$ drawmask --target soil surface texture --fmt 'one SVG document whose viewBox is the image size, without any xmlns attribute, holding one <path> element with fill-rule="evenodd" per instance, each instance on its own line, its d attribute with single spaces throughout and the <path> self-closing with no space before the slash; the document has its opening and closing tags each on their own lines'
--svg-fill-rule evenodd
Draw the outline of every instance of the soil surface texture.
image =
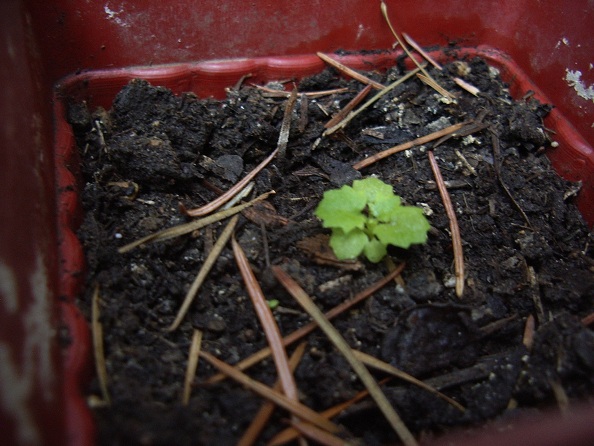
<svg viewBox="0 0 594 446">
<path fill-rule="evenodd" d="M 298 96 L 293 110 L 287 148 L 257 175 L 250 199 L 274 189 L 275 194 L 241 214 L 234 236 L 245 252 L 267 300 L 278 305 L 272 310 L 283 336 L 310 322 L 310 318 L 277 280 L 270 267 L 279 266 L 293 277 L 325 312 L 385 277 L 392 266 L 406 262 L 402 275 L 332 321 L 351 347 L 376 357 L 432 385 L 467 408 L 463 412 L 427 391 L 395 378 L 381 387 L 415 437 L 426 440 L 460 426 L 471 430 L 497 419 L 511 421 L 523 413 L 594 398 L 594 331 L 581 321 L 594 309 L 594 248 L 588 229 L 572 201 L 580 186 L 557 177 L 546 156 L 555 137 L 541 123 L 551 107 L 529 97 L 513 99 L 496 71 L 480 58 L 453 62 L 429 73 L 457 99 L 447 99 L 414 77 L 390 91 L 341 130 L 323 138 L 324 124 L 366 86 L 331 69 L 298 82 L 299 93 L 344 88 L 338 93 L 317 97 Z M 249 78 L 242 87 L 230 89 L 225 100 L 202 99 L 190 93 L 179 96 L 141 80 L 131 81 L 116 97 L 110 110 L 88 110 L 84 104 L 71 104 L 68 114 L 79 144 L 84 220 L 78 233 L 86 254 L 88 287 L 79 304 L 90 322 L 92 293 L 98 285 L 110 405 L 103 404 L 97 379 L 89 389 L 102 445 L 235 445 L 265 400 L 230 379 L 214 384 L 203 383 L 218 371 L 201 358 L 188 405 L 182 405 L 184 380 L 193 330 L 203 331 L 202 349 L 232 365 L 268 345 L 228 242 L 177 330 L 168 331 L 192 282 L 227 222 L 222 221 L 181 236 L 144 245 L 123 254 L 117 249 L 148 234 L 193 220 L 182 212 L 211 202 L 248 173 L 276 148 L 288 98 L 249 86 Z M 336 261 L 327 245 L 329 232 L 313 214 L 324 192 L 373 174 L 392 186 L 406 204 L 423 207 L 431 225 L 427 244 L 388 249 L 390 262 Z M 318 412 L 346 401 L 364 389 L 362 383 L 322 332 L 316 330 L 306 337 L 306 350 L 294 374 L 301 402 Z M 399 444 L 399 439 L 372 400 L 366 397 L 335 417 L 342 438 L 365 445 Z M 465 267 L 465 286 L 462 298 L 456 296 L 451 227 L 427 157 L 432 149 L 448 188 L 461 233 Z M 380 151 L 464 121 L 473 121 L 476 131 L 413 147 L 358 170 L 352 165 Z M 288 412 L 277 408 L 257 441 L 262 445 L 287 426 Z M 269 357 L 244 372 L 271 387 L 278 374 Z M 401 60 L 387 71 L 366 74 L 386 86 L 405 74 Z M 476 97 L 458 87 L 452 78 L 458 77 L 481 90 Z M 389 375 L 370 369 L 378 381 Z M 524 334 L 533 317 L 535 330 Z M 268 86 L 291 89 L 292 84 Z M 286 348 L 291 355 L 297 343 Z"/>
</svg>

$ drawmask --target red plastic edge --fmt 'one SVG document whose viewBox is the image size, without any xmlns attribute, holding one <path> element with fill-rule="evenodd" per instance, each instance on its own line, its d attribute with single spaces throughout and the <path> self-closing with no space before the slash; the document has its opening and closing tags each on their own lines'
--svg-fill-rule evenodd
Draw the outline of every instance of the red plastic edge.
<svg viewBox="0 0 594 446">
<path fill-rule="evenodd" d="M 82 214 L 79 201 L 76 177 L 79 161 L 72 131 L 66 120 L 66 108 L 68 101 L 86 101 L 91 108 L 101 106 L 107 109 L 120 89 L 134 78 L 143 78 L 155 85 L 167 87 L 177 94 L 191 90 L 200 97 L 224 97 L 226 88 L 233 85 L 244 75 L 250 74 L 249 83 L 259 84 L 278 79 L 299 78 L 321 71 L 326 65 L 315 55 L 304 55 L 245 59 L 223 60 L 152 67 L 133 67 L 124 69 L 91 71 L 67 77 L 56 86 L 54 100 L 56 127 L 55 151 L 59 192 L 58 200 L 61 271 L 62 321 L 69 331 L 72 343 L 66 350 L 64 369 L 65 376 L 68 432 L 72 445 L 90 445 L 94 443 L 95 425 L 83 395 L 83 388 L 88 383 L 92 359 L 88 324 L 75 304 L 83 288 L 84 255 L 76 234 Z M 589 226 L 594 224 L 594 151 L 557 109 L 553 109 L 544 124 L 554 131 L 559 147 L 548 152 L 554 167 L 564 178 L 583 183 L 576 203 Z M 534 97 L 545 103 L 551 102 L 506 53 L 484 46 L 455 50 L 446 56 L 441 51 L 430 54 L 440 61 L 453 58 L 481 56 L 500 71 L 503 79 L 510 84 L 511 95 L 518 97 L 530 90 L 534 92 Z M 361 70 L 384 69 L 394 64 L 395 59 L 402 55 L 398 50 L 371 54 L 332 55 L 346 65 Z"/>
</svg>

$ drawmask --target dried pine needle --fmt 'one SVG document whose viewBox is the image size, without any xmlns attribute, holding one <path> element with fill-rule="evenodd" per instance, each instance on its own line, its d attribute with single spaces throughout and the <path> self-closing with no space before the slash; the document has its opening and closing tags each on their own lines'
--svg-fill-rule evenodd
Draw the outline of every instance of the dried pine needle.
<svg viewBox="0 0 594 446">
<path fill-rule="evenodd" d="M 203 216 L 215 210 L 223 205 L 233 198 L 238 193 L 247 186 L 250 181 L 265 167 L 269 164 L 279 151 L 278 146 L 273 152 L 249 173 L 241 180 L 232 187 L 226 192 L 211 202 L 201 207 L 189 210 L 186 210 L 186 214 L 193 217 Z"/>
<path fill-rule="evenodd" d="M 98 284 L 96 283 L 92 298 L 91 318 L 92 322 L 91 327 L 92 331 L 93 347 L 95 362 L 97 376 L 102 395 L 103 401 L 109 405 L 111 401 L 107 385 L 107 373 L 104 353 L 103 336 L 102 324 L 99 322 L 100 314 L 100 308 L 99 304 L 100 298 L 100 289 Z"/>
<path fill-rule="evenodd" d="M 220 360 L 214 356 L 202 350 L 199 355 L 223 373 L 257 394 L 271 401 L 302 419 L 308 421 L 325 430 L 332 433 L 336 433 L 341 430 L 337 425 L 324 418 L 319 414 L 303 404 L 291 399 L 260 382 L 251 378 L 236 368 Z"/>
<path fill-rule="evenodd" d="M 248 446 L 254 444 L 267 423 L 275 408 L 275 404 L 270 401 L 266 401 L 262 406 L 236 445 L 241 446 Z M 302 342 L 297 347 L 289 359 L 289 366 L 292 372 L 294 371 L 301 360 L 307 344 L 306 342 Z M 277 391 L 281 390 L 280 380 L 279 382 L 278 379 L 274 386 L 274 390 Z"/>
<path fill-rule="evenodd" d="M 370 85 L 375 89 L 382 90 L 386 87 L 382 84 L 373 80 L 362 74 L 361 74 L 354 70 L 337 61 L 324 53 L 318 52 L 317 54 L 322 60 L 335 68 L 343 73 L 360 82 L 365 84 Z"/>
<path fill-rule="evenodd" d="M 405 264 L 403 263 L 384 277 L 362 291 L 358 293 L 352 298 L 336 306 L 327 312 L 325 316 L 329 319 L 336 317 L 367 298 L 390 282 L 403 271 Z M 303 338 L 317 328 L 316 322 L 312 321 L 283 338 L 284 345 L 287 346 Z M 246 358 L 233 366 L 239 370 L 244 370 L 256 364 L 270 355 L 270 348 L 267 347 Z M 222 374 L 215 374 L 205 382 L 209 384 L 218 382 L 223 380 L 225 376 Z"/>
<path fill-rule="evenodd" d="M 390 29 L 395 38 L 397 39 L 398 43 L 403 49 L 407 55 L 421 71 L 426 78 L 430 79 L 431 83 L 428 85 L 434 88 L 437 86 L 440 88 L 435 90 L 437 91 L 445 97 L 452 99 L 455 97 L 442 87 L 436 82 L 419 62 L 413 56 L 408 49 L 398 34 L 395 30 L 389 18 L 388 14 L 387 5 L 382 0 L 380 5 L 382 14 Z"/>
<path fill-rule="evenodd" d="M 407 43 L 417 51 L 422 56 L 437 69 L 441 71 L 442 71 L 442 68 L 440 64 L 436 61 L 427 53 L 422 49 L 420 45 L 407 34 L 403 32 L 402 34 Z"/>
<path fill-rule="evenodd" d="M 403 76 L 376 94 L 365 103 L 357 110 L 349 113 L 346 118 L 332 127 L 328 128 L 323 132 L 323 136 L 328 136 L 345 127 L 349 122 L 382 97 L 398 86 L 417 74 L 420 70 L 420 68 L 416 68 Z"/>
<path fill-rule="evenodd" d="M 384 150 L 354 164 L 352 168 L 359 170 L 368 166 L 380 160 L 392 155 L 422 144 L 435 140 L 447 135 L 453 134 L 470 123 L 472 121 L 466 121 L 464 122 L 452 125 L 445 128 L 429 134 Z"/>
<path fill-rule="evenodd" d="M 304 309 L 317 323 L 320 328 L 345 358 L 368 390 L 370 394 L 396 433 L 405 445 L 409 446 L 418 444 L 414 437 L 399 416 L 373 377 L 364 365 L 355 355 L 348 344 L 336 329 L 332 325 L 303 289 L 283 270 L 278 266 L 273 266 L 272 270 L 277 279 Z"/>
<path fill-rule="evenodd" d="M 271 191 L 261 195 L 254 199 L 248 202 L 217 213 L 204 218 L 179 225 L 156 232 L 148 235 L 126 245 L 118 249 L 118 253 L 126 253 L 146 243 L 150 242 L 166 240 L 190 233 L 196 230 L 234 215 L 255 204 L 268 198 L 275 191 Z"/>
<path fill-rule="evenodd" d="M 168 331 L 173 331 L 177 328 L 186 314 L 198 291 L 222 250 L 230 238 L 237 223 L 239 217 L 235 215 L 226 226 L 212 248 L 192 284 L 185 297 L 181 307 L 178 312 L 174 321 L 168 329 Z"/>
<path fill-rule="evenodd" d="M 325 128 L 329 128 L 333 127 L 339 123 L 366 97 L 371 90 L 372 86 L 368 85 L 364 88 L 348 103 L 334 116 L 324 125 Z"/>
<path fill-rule="evenodd" d="M 192 341 L 188 358 L 188 362 L 186 370 L 182 400 L 182 404 L 187 407 L 191 394 L 192 385 L 196 372 L 198 364 L 199 353 L 201 349 L 202 333 L 200 330 L 195 329 L 193 333 Z"/>
<path fill-rule="evenodd" d="M 464 289 L 464 261 L 462 244 L 459 227 L 455 211 L 453 207 L 452 202 L 446 187 L 438 165 L 432 150 L 427 152 L 431 168 L 447 215 L 450 222 L 450 232 L 451 232 L 454 257 L 455 278 L 456 280 L 455 287 L 456 295 L 461 299 Z"/>
<path fill-rule="evenodd" d="M 442 399 L 460 411 L 465 411 L 464 407 L 456 401 L 429 385 L 421 381 L 409 374 L 404 372 L 389 364 L 363 352 L 353 349 L 352 351 L 358 359 L 366 365 L 394 376 L 419 387 L 431 393 L 437 397 Z"/>
<path fill-rule="evenodd" d="M 276 367 L 281 384 L 282 390 L 287 397 L 294 400 L 298 400 L 298 394 L 296 384 L 288 363 L 288 357 L 282 341 L 282 336 L 275 319 L 258 282 L 254 274 L 243 250 L 235 238 L 232 238 L 232 245 L 235 258 L 242 277 L 256 313 L 264 332 L 272 353 L 272 358 Z"/>
</svg>

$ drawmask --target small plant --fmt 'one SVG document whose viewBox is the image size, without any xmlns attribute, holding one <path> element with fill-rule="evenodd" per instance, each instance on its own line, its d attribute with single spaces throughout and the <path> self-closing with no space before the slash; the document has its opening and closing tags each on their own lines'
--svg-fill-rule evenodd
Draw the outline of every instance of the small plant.
<svg viewBox="0 0 594 446">
<path fill-rule="evenodd" d="M 394 194 L 391 186 L 372 176 L 362 180 L 355 180 L 352 186 L 345 185 L 339 189 L 326 191 L 314 214 L 321 219 L 324 227 L 332 229 L 330 244 L 338 260 L 353 259 L 363 253 L 372 262 L 377 263 L 387 254 L 387 244 L 407 249 L 412 244 L 425 243 L 430 226 L 421 208 L 411 206 L 402 206 L 400 197 Z"/>
</svg>

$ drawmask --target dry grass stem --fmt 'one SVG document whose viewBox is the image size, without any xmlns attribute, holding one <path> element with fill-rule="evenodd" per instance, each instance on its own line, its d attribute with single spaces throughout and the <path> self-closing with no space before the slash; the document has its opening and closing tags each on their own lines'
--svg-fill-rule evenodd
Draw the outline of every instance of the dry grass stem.
<svg viewBox="0 0 594 446">
<path fill-rule="evenodd" d="M 422 49 L 420 45 L 407 34 L 403 32 L 402 34 L 406 42 L 412 47 L 426 60 L 430 63 L 436 68 L 441 71 L 442 69 L 441 65 L 436 61 L 427 53 Z"/>
<path fill-rule="evenodd" d="M 348 123 L 375 102 L 398 86 L 417 74 L 420 70 L 418 67 L 403 76 L 382 90 L 377 93 L 359 108 L 355 111 L 349 113 L 342 121 L 330 128 L 329 128 L 323 132 L 323 136 L 328 136 L 339 130 L 344 128 Z"/>
<path fill-rule="evenodd" d="M 168 331 L 173 331 L 177 328 L 185 316 L 198 291 L 220 254 L 226 244 L 231 236 L 239 218 L 236 214 L 226 226 L 212 248 L 187 293 L 174 321 L 168 329 Z"/>
<path fill-rule="evenodd" d="M 479 94 L 481 90 L 474 86 L 469 83 L 458 77 L 454 77 L 454 82 L 460 87 L 469 93 L 475 96 L 478 96 L 478 92 Z"/>
<path fill-rule="evenodd" d="M 320 328 L 345 358 L 368 390 L 370 395 L 375 401 L 382 412 L 394 430 L 406 446 L 417 445 L 415 438 L 403 422 L 373 377 L 361 361 L 357 358 L 348 344 L 336 329 L 331 324 L 322 312 L 300 286 L 285 272 L 279 266 L 273 266 L 272 270 L 277 279 L 304 309 L 317 323 Z"/>
<path fill-rule="evenodd" d="M 365 98 L 372 89 L 372 85 L 368 85 L 364 88 L 348 103 L 334 116 L 324 125 L 325 129 L 333 127 L 339 123 Z"/>
<path fill-rule="evenodd" d="M 237 444 L 239 446 L 250 446 L 256 442 L 261 432 L 266 425 L 276 406 L 270 401 L 266 401 L 261 407 Z M 292 372 L 294 371 L 301 360 L 305 350 L 306 342 L 302 342 L 297 347 L 289 359 L 289 366 Z M 274 390 L 277 391 L 281 390 L 281 385 L 278 379 L 274 386 Z"/>
<path fill-rule="evenodd" d="M 233 237 L 232 246 L 236 261 L 242 277 L 245 283 L 248 294 L 252 301 L 256 313 L 264 331 L 267 340 L 272 353 L 272 357 L 276 367 L 283 392 L 289 399 L 298 400 L 298 394 L 295 380 L 288 363 L 288 357 L 282 341 L 282 336 L 275 319 L 258 282 L 253 272 L 246 256 L 243 250 L 237 241 Z"/>
<path fill-rule="evenodd" d="M 344 87 L 342 88 L 312 92 L 299 92 L 297 96 L 306 96 L 309 98 L 316 98 L 347 92 L 348 88 Z M 291 94 L 291 92 L 282 90 L 277 90 L 263 86 L 256 85 L 253 87 L 263 92 L 264 97 L 283 97 L 288 98 Z"/>
<path fill-rule="evenodd" d="M 96 284 L 94 290 L 92 298 L 91 318 L 92 322 L 91 324 L 94 356 L 95 358 L 95 366 L 103 401 L 109 405 L 111 401 L 107 385 L 107 374 L 104 350 L 102 325 L 99 320 L 100 316 L 100 307 L 99 303 L 100 299 L 100 289 L 98 284 Z"/>
<path fill-rule="evenodd" d="M 325 314 L 326 318 L 331 319 L 346 311 L 367 298 L 387 284 L 391 281 L 403 271 L 406 264 L 402 263 L 394 270 L 378 281 L 356 295 L 352 298 L 338 305 L 330 310 Z M 287 346 L 303 338 L 317 328 L 316 322 L 312 321 L 283 338 L 284 345 Z M 270 355 L 270 348 L 266 347 L 241 361 L 233 366 L 240 370 L 244 370 L 256 364 Z M 205 381 L 210 384 L 218 382 L 224 379 L 224 374 L 217 374 Z"/>
<path fill-rule="evenodd" d="M 282 122 L 278 140 L 277 145 L 277 150 L 280 158 L 284 157 L 286 153 L 286 148 L 288 143 L 289 137 L 292 118 L 293 109 L 297 99 L 298 91 L 296 86 L 292 91 L 286 103 Z"/>
<path fill-rule="evenodd" d="M 245 188 L 244 188 L 240 191 L 228 202 L 220 209 L 224 210 L 228 209 L 234 206 L 240 201 L 249 196 L 255 185 L 255 181 L 251 181 L 251 182 L 247 184 Z"/>
<path fill-rule="evenodd" d="M 339 427 L 308 407 L 296 401 L 291 399 L 256 380 L 251 378 L 236 368 L 220 360 L 214 356 L 202 350 L 200 356 L 226 375 L 255 393 L 271 401 L 302 419 L 308 421 L 325 430 L 334 433 L 339 432 Z"/>
<path fill-rule="evenodd" d="M 118 253 L 125 253 L 140 246 L 149 242 L 160 241 L 166 240 L 190 233 L 196 230 L 234 215 L 255 204 L 268 198 L 275 191 L 271 191 L 261 195 L 254 199 L 248 202 L 217 213 L 204 218 L 179 225 L 156 232 L 148 235 L 126 245 L 118 249 Z"/>
<path fill-rule="evenodd" d="M 382 84 L 373 80 L 362 74 L 361 74 L 354 70 L 337 61 L 329 56 L 321 52 L 317 52 L 317 54 L 322 60 L 343 73 L 360 82 L 369 85 L 378 90 L 382 90 L 386 87 Z"/>
<path fill-rule="evenodd" d="M 454 258 L 455 279 L 456 279 L 455 287 L 456 295 L 461 298 L 464 291 L 464 261 L 462 244 L 459 227 L 457 220 L 456 214 L 439 168 L 432 150 L 427 152 L 431 168 L 447 215 L 450 222 L 450 230 L 452 239 Z"/>
<path fill-rule="evenodd" d="M 269 164 L 279 151 L 278 146 L 273 152 L 249 173 L 241 180 L 232 187 L 226 192 L 211 202 L 201 207 L 189 210 L 186 210 L 186 214 L 193 217 L 197 217 L 205 215 L 215 210 L 229 201 L 240 191 L 247 186 L 250 181 L 265 167 Z"/>
<path fill-rule="evenodd" d="M 467 125 L 470 121 L 466 121 L 445 128 L 429 134 L 390 148 L 375 154 L 365 159 L 354 164 L 353 169 L 360 170 L 380 160 L 392 155 L 409 149 L 415 146 L 421 145 L 426 143 L 443 137 L 447 135 L 453 134 Z"/>
<path fill-rule="evenodd" d="M 201 349 L 202 333 L 200 330 L 195 329 L 193 332 L 192 342 L 188 356 L 188 360 L 185 377 L 182 400 L 182 405 L 187 406 L 189 402 L 191 394 L 192 384 L 194 380 L 198 364 L 199 353 Z"/>
<path fill-rule="evenodd" d="M 353 352 L 360 361 L 366 365 L 375 369 L 380 370 L 419 387 L 431 393 L 437 397 L 447 402 L 457 409 L 463 412 L 465 409 L 461 404 L 429 385 L 421 381 L 409 374 L 404 372 L 389 364 L 361 351 L 353 350 Z"/>
</svg>

